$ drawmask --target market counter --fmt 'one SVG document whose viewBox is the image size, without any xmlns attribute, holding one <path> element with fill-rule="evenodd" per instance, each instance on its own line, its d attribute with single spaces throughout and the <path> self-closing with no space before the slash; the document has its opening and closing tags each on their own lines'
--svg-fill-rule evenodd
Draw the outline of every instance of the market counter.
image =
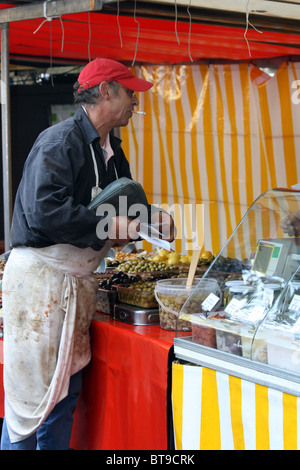
<svg viewBox="0 0 300 470">
<path fill-rule="evenodd" d="M 71 441 L 71 448 L 78 450 L 168 450 L 168 429 L 167 406 L 168 372 L 171 360 L 170 355 L 175 333 L 170 331 L 163 330 L 159 325 L 141 326 L 130 325 L 113 320 L 109 315 L 97 314 L 92 322 L 91 329 L 92 359 L 84 372 L 83 386 L 74 417 L 74 423 Z M 0 341 L 0 372 L 1 378 L 0 389 L 0 417 L 4 416 L 2 375 L 3 363 L 2 352 L 3 342 Z"/>
<path fill-rule="evenodd" d="M 299 450 L 300 446 L 299 419 L 300 415 L 300 402 L 299 397 L 241 378 L 209 368 L 193 364 L 173 362 L 172 375 L 172 399 L 174 423 L 175 450 Z"/>
<path fill-rule="evenodd" d="M 83 388 L 75 414 L 71 445 L 72 449 L 93 450 L 99 449 L 112 450 L 163 450 L 168 448 L 167 417 L 167 392 L 169 355 L 173 342 L 175 333 L 161 329 L 159 325 L 143 326 L 135 326 L 116 321 L 107 315 L 96 315 L 91 327 L 92 359 L 84 374 Z"/>
<path fill-rule="evenodd" d="M 4 416 L 4 398 L 3 379 L 3 341 L 1 338 L 0 343 L 0 418 L 3 418 Z"/>
</svg>

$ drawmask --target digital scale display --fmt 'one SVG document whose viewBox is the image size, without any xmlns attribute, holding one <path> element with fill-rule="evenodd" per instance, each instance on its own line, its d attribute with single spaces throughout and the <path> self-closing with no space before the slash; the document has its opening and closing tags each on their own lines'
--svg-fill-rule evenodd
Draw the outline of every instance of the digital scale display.
<svg viewBox="0 0 300 470">
<path fill-rule="evenodd" d="M 283 273 L 285 265 L 287 260 L 287 256 L 291 246 L 291 242 L 287 240 L 259 240 L 252 268 L 253 271 L 257 271 L 265 275 L 276 276 L 281 276 Z"/>
<path fill-rule="evenodd" d="M 262 273 L 267 273 L 272 256 L 274 258 L 278 258 L 280 252 L 280 248 L 278 247 L 274 247 L 273 245 L 269 245 L 261 243 L 260 243 L 257 250 L 255 261 L 253 269 Z"/>
</svg>

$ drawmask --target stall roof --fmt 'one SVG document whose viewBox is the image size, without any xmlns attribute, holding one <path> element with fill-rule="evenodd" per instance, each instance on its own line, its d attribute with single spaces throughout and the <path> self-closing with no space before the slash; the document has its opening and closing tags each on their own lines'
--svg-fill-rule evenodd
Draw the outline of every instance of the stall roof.
<svg viewBox="0 0 300 470">
<path fill-rule="evenodd" d="M 62 64 L 82 64 L 97 56 L 107 56 L 131 64 L 169 64 L 209 61 L 240 61 L 275 60 L 283 57 L 292 59 L 300 57 L 300 1 L 225 1 L 177 0 L 171 1 L 165 0 L 144 2 L 134 1 L 90 1 L 91 4 L 102 6 L 95 11 L 57 15 L 50 21 L 50 4 L 59 2 L 49 2 L 24 0 L 12 2 L 0 2 L 0 10 L 21 9 L 34 5 L 45 8 L 46 16 L 15 21 L 9 21 L 9 46 L 10 62 L 20 64 Z"/>
</svg>

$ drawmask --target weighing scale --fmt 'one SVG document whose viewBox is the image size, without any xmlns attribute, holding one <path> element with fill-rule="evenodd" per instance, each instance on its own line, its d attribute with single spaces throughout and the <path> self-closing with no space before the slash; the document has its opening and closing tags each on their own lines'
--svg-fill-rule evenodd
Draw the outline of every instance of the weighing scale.
<svg viewBox="0 0 300 470">
<path fill-rule="evenodd" d="M 300 263 L 300 252 L 299 239 L 290 238 L 288 239 L 262 239 L 258 241 L 255 256 L 252 267 L 252 271 L 258 272 L 267 276 L 276 277 L 280 277 L 287 281 L 297 269 Z"/>
</svg>

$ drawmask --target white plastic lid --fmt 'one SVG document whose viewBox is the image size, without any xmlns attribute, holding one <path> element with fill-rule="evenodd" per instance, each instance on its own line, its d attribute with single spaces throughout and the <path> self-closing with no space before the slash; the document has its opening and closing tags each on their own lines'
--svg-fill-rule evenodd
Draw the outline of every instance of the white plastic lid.
<svg viewBox="0 0 300 470">
<path fill-rule="evenodd" d="M 247 286 L 244 282 L 243 280 L 233 280 L 225 282 L 225 284 L 227 287 L 240 286 Z"/>
<path fill-rule="evenodd" d="M 292 281 L 291 283 L 291 287 L 292 287 L 297 290 L 300 289 L 300 281 Z"/>
<path fill-rule="evenodd" d="M 271 284 L 272 283 L 268 284 L 264 284 L 264 289 L 268 289 L 279 290 L 281 289 L 281 285 L 274 283 L 276 284 Z"/>
<path fill-rule="evenodd" d="M 229 291 L 232 293 L 244 293 L 251 292 L 255 289 L 253 287 L 244 285 L 237 285 L 229 288 Z"/>
</svg>

